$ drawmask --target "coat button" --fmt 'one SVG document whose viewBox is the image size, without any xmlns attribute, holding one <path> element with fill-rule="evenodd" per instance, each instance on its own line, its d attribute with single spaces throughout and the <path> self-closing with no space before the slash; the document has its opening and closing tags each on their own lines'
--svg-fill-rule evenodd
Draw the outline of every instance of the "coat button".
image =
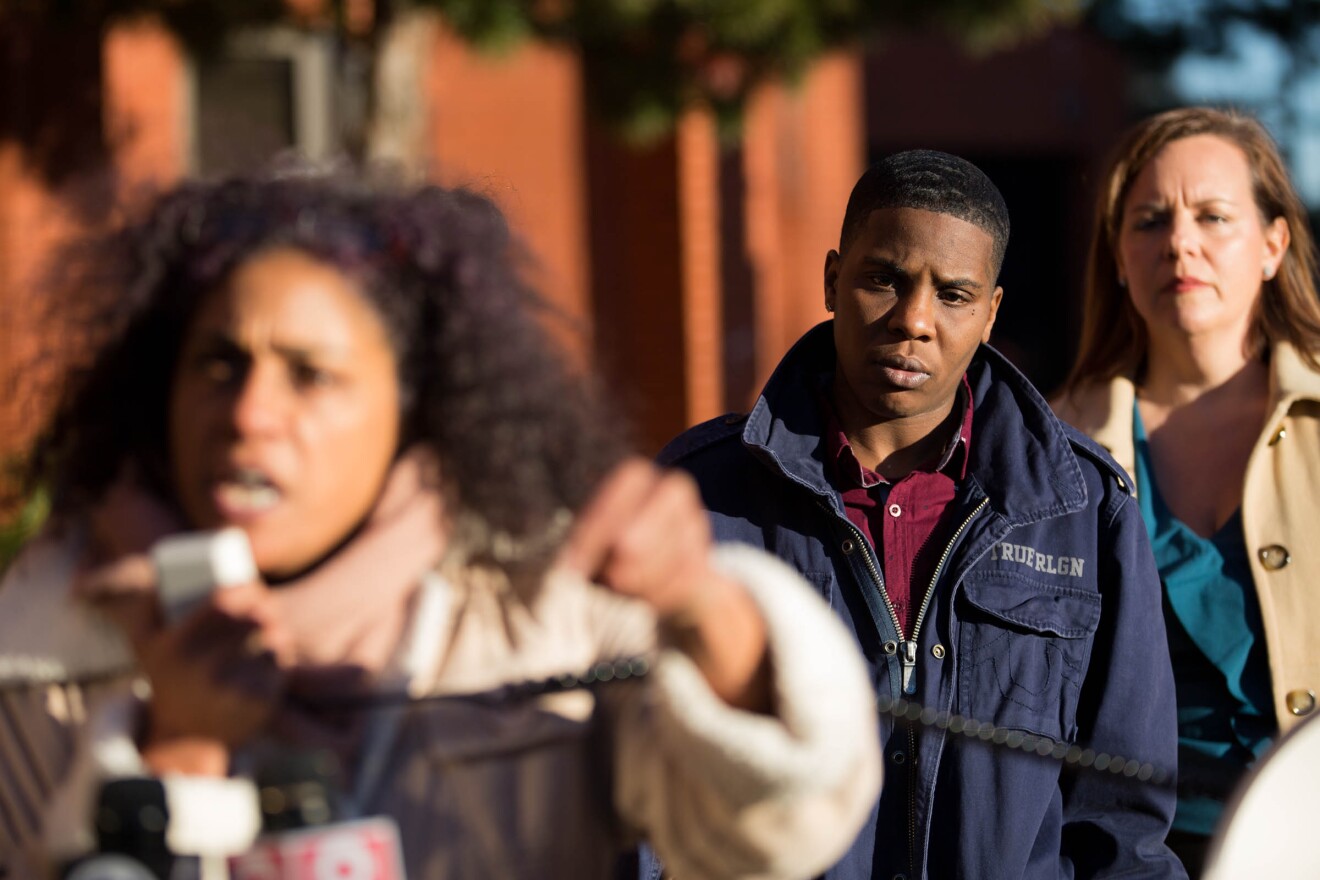
<svg viewBox="0 0 1320 880">
<path fill-rule="evenodd" d="M 855 543 L 850 539 L 846 539 L 842 542 L 841 549 L 846 554 L 851 554 L 855 549 Z"/>
<path fill-rule="evenodd" d="M 1310 714 L 1316 706 L 1316 697 L 1313 691 L 1306 689 L 1299 689 L 1288 692 L 1286 696 L 1286 703 L 1290 712 L 1296 716 L 1304 716 Z"/>
<path fill-rule="evenodd" d="M 896 655 L 898 647 L 897 641 L 889 640 L 883 643 L 883 651 L 888 655 Z"/>
<path fill-rule="evenodd" d="M 1281 569 L 1288 565 L 1292 560 L 1289 551 L 1281 545 L 1273 544 L 1259 549 L 1258 556 L 1263 566 L 1268 570 L 1273 571 Z"/>
<path fill-rule="evenodd" d="M 945 647 L 941 644 L 935 644 L 931 650 L 933 656 L 938 659 L 943 659 L 945 656 Z"/>
<path fill-rule="evenodd" d="M 901 750 L 897 750 L 892 755 L 892 760 L 894 764 L 899 765 L 905 764 L 907 757 L 905 752 Z"/>
</svg>

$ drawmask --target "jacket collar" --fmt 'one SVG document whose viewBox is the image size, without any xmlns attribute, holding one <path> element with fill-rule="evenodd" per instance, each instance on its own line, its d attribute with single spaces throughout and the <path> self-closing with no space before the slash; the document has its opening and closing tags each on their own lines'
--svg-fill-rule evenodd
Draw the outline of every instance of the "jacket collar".
<svg viewBox="0 0 1320 880">
<path fill-rule="evenodd" d="M 1300 399 L 1320 401 L 1320 372 L 1310 368 L 1291 344 L 1281 342 L 1276 344 L 1271 351 L 1271 398 L 1275 408 L 1290 406 L 1294 402 Z"/>
<path fill-rule="evenodd" d="M 1031 383 L 994 349 L 982 345 L 968 370 L 974 409 L 973 442 L 968 465 L 968 479 L 987 496 L 993 509 L 1018 525 L 1082 509 L 1088 500 L 1082 474 L 1064 429 Z M 833 375 L 835 364 L 832 320 L 810 329 L 782 359 L 750 413 L 742 437 L 744 445 L 776 472 L 818 494 L 842 516 L 841 501 L 826 477 L 824 431 L 813 390 Z"/>
<path fill-rule="evenodd" d="M 1066 422 L 1073 425 L 1105 449 L 1126 472 L 1135 481 L 1135 452 L 1132 415 L 1136 397 L 1136 389 L 1133 380 L 1126 376 L 1118 376 L 1108 382 L 1083 386 L 1056 401 L 1056 412 Z"/>
<path fill-rule="evenodd" d="M 1055 404 L 1059 415 L 1105 448 L 1130 475 L 1135 475 L 1135 451 L 1133 435 L 1133 409 L 1136 397 L 1136 387 L 1131 376 L 1121 375 L 1107 381 L 1087 384 L 1058 399 Z M 1301 400 L 1320 401 L 1320 372 L 1309 368 L 1293 346 L 1285 342 L 1275 343 L 1270 352 L 1270 424 L 1284 416 L 1292 405 Z"/>
</svg>

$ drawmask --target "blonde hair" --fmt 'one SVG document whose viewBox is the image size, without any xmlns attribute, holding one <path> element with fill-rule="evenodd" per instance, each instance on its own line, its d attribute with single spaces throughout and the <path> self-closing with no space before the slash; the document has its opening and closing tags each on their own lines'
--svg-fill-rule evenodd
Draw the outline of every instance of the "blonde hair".
<svg viewBox="0 0 1320 880">
<path fill-rule="evenodd" d="M 1273 279 L 1264 283 L 1248 342 L 1253 353 L 1260 353 L 1275 342 L 1290 342 L 1309 366 L 1320 369 L 1320 303 L 1315 284 L 1316 252 L 1307 214 L 1293 187 L 1275 142 L 1257 120 L 1239 112 L 1202 107 L 1167 110 L 1136 125 L 1118 145 L 1097 199 L 1084 292 L 1082 329 L 1078 353 L 1064 388 L 1067 393 L 1089 383 L 1109 380 L 1120 375 L 1134 375 L 1144 360 L 1148 339 L 1146 329 L 1119 281 L 1115 256 L 1124 203 L 1132 182 L 1155 154 L 1172 141 L 1203 134 L 1218 136 L 1236 145 L 1245 155 L 1251 172 L 1254 198 L 1264 224 L 1282 216 L 1288 225 L 1291 241 Z"/>
</svg>

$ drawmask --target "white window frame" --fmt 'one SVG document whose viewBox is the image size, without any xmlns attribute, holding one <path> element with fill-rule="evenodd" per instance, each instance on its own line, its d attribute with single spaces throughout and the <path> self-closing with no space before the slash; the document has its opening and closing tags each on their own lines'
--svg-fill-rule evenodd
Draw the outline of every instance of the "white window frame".
<svg viewBox="0 0 1320 880">
<path fill-rule="evenodd" d="M 336 50 L 333 35 L 327 31 L 303 30 L 280 25 L 256 29 L 244 29 L 227 36 L 220 51 L 222 59 L 247 60 L 281 60 L 290 62 L 292 73 L 292 108 L 293 140 L 290 148 L 313 162 L 330 159 L 338 149 L 338 136 L 334 97 Z M 190 57 L 187 62 L 187 112 L 186 163 L 191 174 L 200 172 L 200 151 L 198 122 L 200 97 L 197 63 Z"/>
</svg>

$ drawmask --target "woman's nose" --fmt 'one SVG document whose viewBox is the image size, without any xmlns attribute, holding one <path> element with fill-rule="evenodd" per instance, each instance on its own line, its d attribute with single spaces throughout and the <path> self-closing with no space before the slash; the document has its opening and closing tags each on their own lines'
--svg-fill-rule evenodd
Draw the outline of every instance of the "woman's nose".
<svg viewBox="0 0 1320 880">
<path fill-rule="evenodd" d="M 1171 222 L 1167 246 L 1169 256 L 1176 258 L 1184 255 L 1193 254 L 1199 246 L 1199 234 L 1195 223 L 1189 217 L 1175 216 Z"/>
<path fill-rule="evenodd" d="M 241 436 L 259 435 L 277 429 L 283 423 L 288 404 L 288 388 L 276 371 L 259 364 L 254 364 L 244 377 L 238 388 L 233 404 L 232 418 L 234 427 Z"/>
</svg>

